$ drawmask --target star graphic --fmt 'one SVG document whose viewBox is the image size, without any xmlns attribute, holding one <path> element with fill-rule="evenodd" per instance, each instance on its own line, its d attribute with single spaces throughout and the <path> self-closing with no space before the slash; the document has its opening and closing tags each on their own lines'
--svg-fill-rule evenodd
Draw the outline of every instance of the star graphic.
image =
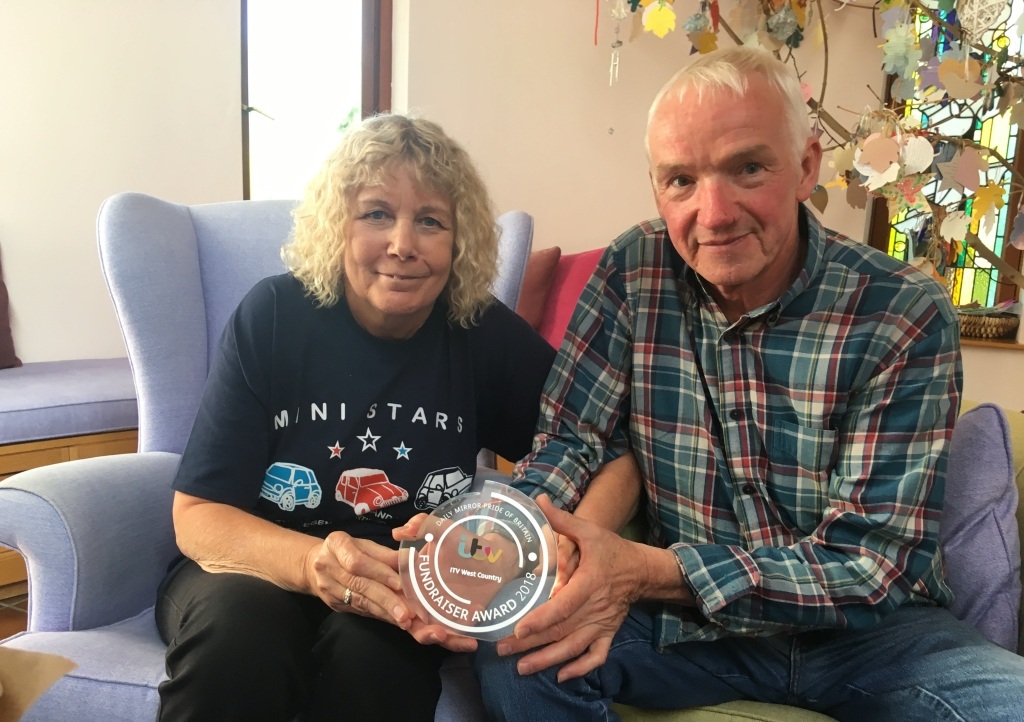
<svg viewBox="0 0 1024 722">
<path fill-rule="evenodd" d="M 404 441 L 401 441 L 399 447 L 391 447 L 398 453 L 396 459 L 400 459 L 405 458 L 406 460 L 410 460 L 409 454 L 412 450 L 412 448 L 408 448 L 404 446 Z"/>
<path fill-rule="evenodd" d="M 356 437 L 358 439 L 363 443 L 362 451 L 369 449 L 376 451 L 376 442 L 382 437 L 378 436 L 374 436 L 368 427 L 364 435 Z"/>
<path fill-rule="evenodd" d="M 339 441 L 336 441 L 334 445 L 327 447 L 331 454 L 330 458 L 335 458 L 340 457 L 341 453 L 344 449 L 344 447 L 341 447 Z"/>
</svg>

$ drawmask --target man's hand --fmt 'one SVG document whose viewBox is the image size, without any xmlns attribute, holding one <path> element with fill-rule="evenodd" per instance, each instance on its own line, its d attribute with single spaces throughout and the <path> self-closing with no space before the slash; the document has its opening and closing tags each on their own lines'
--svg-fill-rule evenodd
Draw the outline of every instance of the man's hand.
<svg viewBox="0 0 1024 722">
<path fill-rule="evenodd" d="M 605 661 L 612 639 L 624 620 L 631 604 L 639 598 L 645 575 L 645 556 L 640 546 L 586 520 L 577 518 L 553 506 L 545 495 L 536 500 L 549 520 L 553 530 L 575 544 L 578 550 L 578 567 L 556 595 L 522 619 L 516 627 L 515 635 L 498 642 L 498 653 L 504 655 L 515 654 L 544 645 L 542 649 L 523 657 L 518 664 L 520 674 L 529 674 L 569 661 L 557 674 L 559 682 L 586 675 Z"/>
</svg>

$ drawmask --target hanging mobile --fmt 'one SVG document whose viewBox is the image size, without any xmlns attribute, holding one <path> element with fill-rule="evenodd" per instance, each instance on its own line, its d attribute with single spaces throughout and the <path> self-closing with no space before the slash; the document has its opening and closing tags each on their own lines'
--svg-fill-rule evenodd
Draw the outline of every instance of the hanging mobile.
<svg viewBox="0 0 1024 722">
<path fill-rule="evenodd" d="M 626 0 L 614 0 L 614 4 L 611 10 L 611 18 L 616 21 L 615 30 L 615 38 L 611 46 L 612 50 L 609 71 L 609 86 L 611 86 L 618 80 L 620 59 L 620 49 L 623 43 L 619 37 L 621 21 L 628 17 L 628 12 Z"/>
</svg>

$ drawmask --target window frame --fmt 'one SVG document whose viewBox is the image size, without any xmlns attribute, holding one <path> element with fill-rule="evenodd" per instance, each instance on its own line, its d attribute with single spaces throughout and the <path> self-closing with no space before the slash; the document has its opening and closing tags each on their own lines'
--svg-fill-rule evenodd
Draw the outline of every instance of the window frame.
<svg viewBox="0 0 1024 722">
<path fill-rule="evenodd" d="M 393 0 L 362 0 L 362 49 L 361 114 L 363 118 L 391 110 L 392 94 L 392 44 Z M 242 168 L 242 200 L 251 200 L 251 181 L 249 151 L 249 114 L 253 109 L 249 104 L 248 85 L 248 0 L 240 0 L 241 60 L 241 136 Z"/>
</svg>

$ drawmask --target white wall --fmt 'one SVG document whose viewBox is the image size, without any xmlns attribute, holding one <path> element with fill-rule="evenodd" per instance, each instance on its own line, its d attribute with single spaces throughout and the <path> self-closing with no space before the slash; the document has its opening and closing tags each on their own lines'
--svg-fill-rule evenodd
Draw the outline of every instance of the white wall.
<svg viewBox="0 0 1024 722">
<path fill-rule="evenodd" d="M 681 31 L 660 40 L 645 32 L 621 48 L 619 81 L 609 88 L 608 72 L 613 25 L 607 15 L 610 4 L 602 3 L 598 46 L 593 45 L 593 4 L 531 0 L 499 3 L 489 1 L 458 3 L 447 0 L 396 0 L 394 105 L 397 110 L 415 110 L 441 123 L 478 161 L 500 210 L 523 208 L 536 216 L 536 248 L 558 245 L 565 250 L 580 250 L 606 244 L 634 223 L 655 214 L 642 147 L 648 106 L 659 88 L 688 59 L 690 43 Z M 870 82 L 878 93 L 882 80 L 878 42 L 862 42 L 856 64 L 837 56 L 858 39 L 871 39 L 870 13 L 849 10 L 829 16 L 831 72 L 825 103 L 842 123 L 853 123 L 856 115 L 835 109 L 835 102 L 858 111 L 876 98 L 865 86 Z M 864 223 L 863 213 L 850 210 L 837 196 L 829 205 L 826 216 L 836 229 L 860 237 Z M 809 83 L 818 88 L 822 46 L 810 36 L 801 52 Z M 629 38 L 631 20 L 623 22 L 621 37 Z"/>
<path fill-rule="evenodd" d="M 120 191 L 141 191 L 182 203 L 241 199 L 240 62 L 240 12 L 237 0 L 4 0 L 0 5 L 0 228 L 0 251 L 11 304 L 15 348 L 23 362 L 124 355 L 125 351 L 99 266 L 95 237 L 95 217 L 102 199 Z"/>
</svg>

